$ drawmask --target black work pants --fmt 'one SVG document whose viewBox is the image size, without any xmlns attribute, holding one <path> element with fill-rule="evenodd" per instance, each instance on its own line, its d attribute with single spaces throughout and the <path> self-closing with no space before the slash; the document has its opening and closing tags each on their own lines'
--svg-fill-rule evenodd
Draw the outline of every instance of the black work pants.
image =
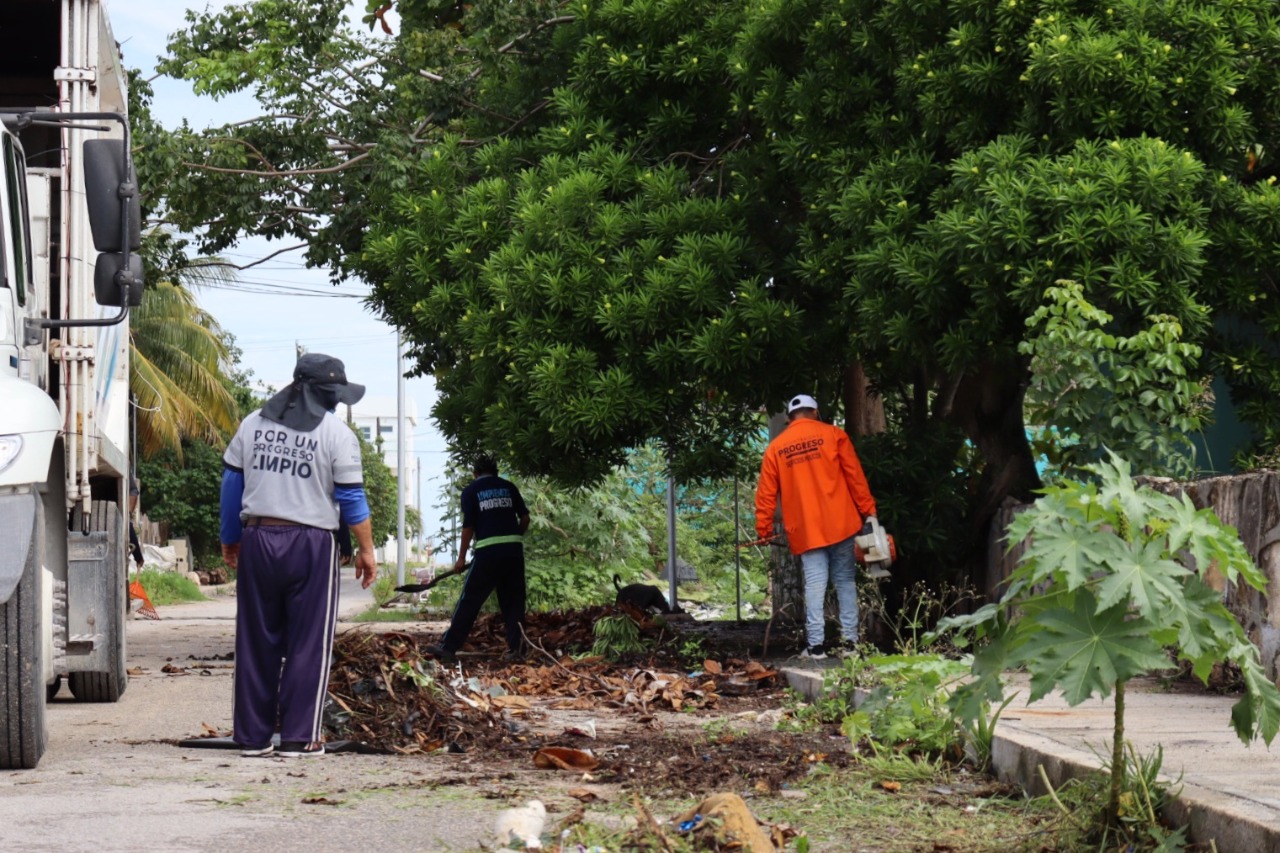
<svg viewBox="0 0 1280 853">
<path fill-rule="evenodd" d="M 465 578 L 462 593 L 441 644 L 446 651 L 455 652 L 465 643 L 481 608 L 490 595 L 495 591 L 505 624 L 508 650 L 518 651 L 523 647 L 522 627 L 524 620 L 526 601 L 525 570 L 523 546 L 520 542 L 489 545 L 475 550 L 472 566 Z"/>
</svg>

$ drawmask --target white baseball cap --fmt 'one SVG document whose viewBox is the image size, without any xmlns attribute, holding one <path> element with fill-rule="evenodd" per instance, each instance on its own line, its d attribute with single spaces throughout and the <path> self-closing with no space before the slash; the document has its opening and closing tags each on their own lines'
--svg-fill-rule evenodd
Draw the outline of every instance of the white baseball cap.
<svg viewBox="0 0 1280 853">
<path fill-rule="evenodd" d="M 818 409 L 818 402 L 812 397 L 805 394 L 799 394 L 790 399 L 787 405 L 787 414 L 790 414 L 799 409 L 807 408 Z"/>
</svg>

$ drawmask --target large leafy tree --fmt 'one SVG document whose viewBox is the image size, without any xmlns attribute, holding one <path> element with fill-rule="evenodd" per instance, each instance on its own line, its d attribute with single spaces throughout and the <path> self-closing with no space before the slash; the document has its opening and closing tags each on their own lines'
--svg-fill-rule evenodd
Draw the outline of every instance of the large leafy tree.
<svg viewBox="0 0 1280 853">
<path fill-rule="evenodd" d="M 216 319 L 199 306 L 194 293 L 198 287 L 223 283 L 232 276 L 231 268 L 218 258 L 188 258 L 187 244 L 162 227 L 157 226 L 147 229 L 142 247 L 148 284 L 141 304 L 130 312 L 130 385 L 140 453 L 149 458 L 165 450 L 182 459 L 185 441 L 219 442 L 233 431 L 241 413 L 234 396 L 236 384 L 232 376 L 235 360 L 231 341 L 225 337 Z M 131 71 L 130 113 L 145 213 L 153 215 L 168 199 L 157 157 L 158 141 L 168 137 L 150 115 L 151 87 Z"/>
<path fill-rule="evenodd" d="M 931 494 L 972 448 L 979 473 L 968 511 L 976 530 L 1005 496 L 1025 498 L 1038 483 L 1021 416 L 1032 359 L 1018 347 L 1053 283 L 1067 277 L 1127 335 L 1160 314 L 1179 324 L 1187 344 L 1207 347 L 1200 369 L 1226 374 L 1247 418 L 1275 432 L 1275 361 L 1265 347 L 1231 340 L 1227 323 L 1246 315 L 1265 336 L 1280 329 L 1270 276 L 1280 219 L 1269 154 L 1280 149 L 1274 100 L 1280 34 L 1270 5 L 1220 2 L 941 2 L 778 0 L 753 5 L 682 0 L 398 2 L 402 29 L 393 41 L 369 47 L 336 27 L 338 2 L 265 0 L 191 18 L 166 67 L 214 95 L 253 87 L 268 115 L 236 129 L 178 136 L 188 152 L 173 161 L 174 214 L 218 249 L 246 229 L 307 243 L 311 259 L 371 280 L 376 305 L 409 335 L 419 370 L 435 374 L 442 396 L 434 416 L 460 447 L 491 446 L 516 467 L 577 481 L 603 476 L 628 447 L 657 436 L 684 472 L 727 471 L 751 410 L 805 386 L 831 399 L 864 372 L 889 406 L 886 469 L 902 474 L 878 490 Z"/>
<path fill-rule="evenodd" d="M 197 304 L 191 290 L 175 282 L 162 281 L 148 287 L 143 302 L 131 312 L 130 390 L 135 402 L 138 441 L 142 455 L 147 458 L 165 449 L 181 455 L 183 438 L 218 444 L 234 430 L 241 413 L 224 376 L 229 366 L 229 351 L 216 320 Z"/>
</svg>

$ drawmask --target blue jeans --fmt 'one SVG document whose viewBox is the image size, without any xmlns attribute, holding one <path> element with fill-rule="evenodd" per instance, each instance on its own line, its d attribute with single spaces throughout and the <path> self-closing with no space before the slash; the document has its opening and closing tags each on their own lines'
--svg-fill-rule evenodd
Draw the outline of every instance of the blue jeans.
<svg viewBox="0 0 1280 853">
<path fill-rule="evenodd" d="M 807 551 L 800 555 L 805 581 L 805 615 L 807 643 L 810 647 L 824 645 L 825 639 L 824 600 L 829 579 L 836 591 L 842 639 L 849 642 L 857 642 L 859 617 L 855 576 L 854 536 L 840 542 Z"/>
</svg>

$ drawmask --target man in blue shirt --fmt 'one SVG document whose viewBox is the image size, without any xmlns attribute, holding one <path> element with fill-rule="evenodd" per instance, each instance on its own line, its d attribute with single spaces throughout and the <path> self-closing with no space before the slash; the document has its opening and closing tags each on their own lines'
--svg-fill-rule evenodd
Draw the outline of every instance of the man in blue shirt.
<svg viewBox="0 0 1280 853">
<path fill-rule="evenodd" d="M 523 537 L 530 520 L 528 509 L 517 487 L 509 481 L 498 476 L 497 464 L 491 457 L 481 456 L 473 464 L 474 479 L 461 494 L 462 531 L 456 569 L 465 567 L 468 548 L 474 548 L 473 566 L 465 577 L 462 593 L 452 617 L 451 624 L 439 645 L 429 647 L 429 651 L 446 661 L 453 661 L 457 651 L 464 643 L 485 600 L 495 591 L 505 623 L 508 650 L 504 659 L 515 660 L 524 654 L 523 628 L 526 597 Z"/>
<path fill-rule="evenodd" d="M 296 364 L 293 383 L 245 418 L 225 451 L 221 501 L 221 536 L 223 559 L 237 574 L 237 600 L 234 699 L 234 737 L 246 757 L 280 754 L 289 758 L 324 754 L 322 722 L 337 613 L 339 552 L 334 533 L 344 521 L 359 544 L 354 570 L 366 589 L 377 574 L 369 510 L 363 487 L 360 448 L 355 433 L 333 413 L 338 403 L 354 404 L 362 398 L 365 387 L 347 381 L 342 361 L 322 354 L 303 354 Z M 272 742 L 279 721 L 280 747 L 277 754 Z"/>
</svg>

